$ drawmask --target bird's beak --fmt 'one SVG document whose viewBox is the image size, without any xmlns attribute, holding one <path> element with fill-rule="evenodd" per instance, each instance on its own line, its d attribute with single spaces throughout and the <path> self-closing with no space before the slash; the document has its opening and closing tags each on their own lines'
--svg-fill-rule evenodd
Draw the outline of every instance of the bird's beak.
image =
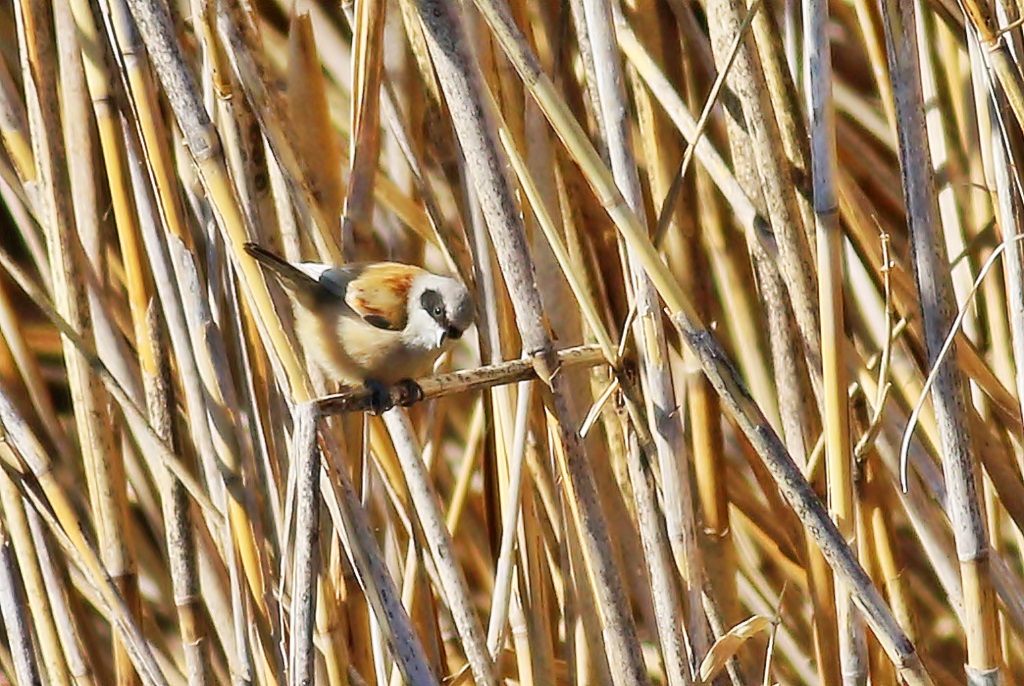
<svg viewBox="0 0 1024 686">
<path fill-rule="evenodd" d="M 441 348 L 444 343 L 448 337 L 448 330 L 444 329 L 437 332 L 437 340 L 436 342 L 437 348 Z"/>
</svg>

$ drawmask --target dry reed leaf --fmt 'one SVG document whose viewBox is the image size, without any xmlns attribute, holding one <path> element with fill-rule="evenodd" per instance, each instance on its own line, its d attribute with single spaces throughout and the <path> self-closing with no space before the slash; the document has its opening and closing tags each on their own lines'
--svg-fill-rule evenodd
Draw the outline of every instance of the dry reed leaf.
<svg viewBox="0 0 1024 686">
<path fill-rule="evenodd" d="M 293 18 L 289 33 L 288 106 L 293 125 L 296 150 L 305 159 L 314 193 L 327 217 L 340 217 L 345 189 L 342 180 L 342 157 L 337 134 L 331 125 L 326 93 L 328 88 L 320 69 L 320 60 L 314 39 L 311 21 L 307 13 Z"/>
<path fill-rule="evenodd" d="M 715 641 L 702 661 L 699 670 L 699 677 L 702 684 L 709 684 L 731 659 L 736 656 L 744 643 L 756 635 L 769 631 L 775 623 L 774 619 L 770 617 L 757 615 L 749 618 L 731 629 L 724 635 Z"/>
</svg>

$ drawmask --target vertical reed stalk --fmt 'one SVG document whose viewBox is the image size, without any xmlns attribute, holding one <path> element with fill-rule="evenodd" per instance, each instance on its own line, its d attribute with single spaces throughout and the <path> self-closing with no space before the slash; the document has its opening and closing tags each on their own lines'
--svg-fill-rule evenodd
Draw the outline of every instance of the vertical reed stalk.
<svg viewBox="0 0 1024 686">
<path fill-rule="evenodd" d="M 6 530 L 0 522 L 0 612 L 7 630 L 15 673 L 20 684 L 40 684 L 40 676 L 35 659 L 29 618 L 25 615 L 27 608 L 19 578 L 13 549 Z"/>
<path fill-rule="evenodd" d="M 466 156 L 499 263 L 511 296 L 524 349 L 532 359 L 539 379 L 550 388 L 559 446 L 565 455 L 570 501 L 578 507 L 581 544 L 588 564 L 592 566 L 591 578 L 596 598 L 605 615 L 605 639 L 611 663 L 619 666 L 614 674 L 618 684 L 642 684 L 648 681 L 640 660 L 640 650 L 634 626 L 626 610 L 618 575 L 611 562 L 607 530 L 598 506 L 596 487 L 575 424 L 574 413 L 566 396 L 566 379 L 558 374 L 551 340 L 542 323 L 544 318 L 520 217 L 515 208 L 509 181 L 501 161 L 492 112 L 482 96 L 483 90 L 479 69 L 472 61 L 460 19 L 450 6 L 442 0 L 420 0 L 417 4 L 431 53 L 463 151 Z"/>
<path fill-rule="evenodd" d="M 809 118 L 811 171 L 815 233 L 817 240 L 818 293 L 821 310 L 821 340 L 825 444 L 830 512 L 839 532 L 849 544 L 855 542 L 857 529 L 853 480 L 845 348 L 846 337 L 844 311 L 842 241 L 835 187 L 835 116 L 831 90 L 833 72 L 830 45 L 827 34 L 828 3 L 806 0 L 803 5 L 804 27 L 804 52 L 807 60 L 804 80 Z M 842 683 L 854 686 L 867 683 L 866 649 L 860 619 L 854 610 L 850 588 L 841 580 L 837 580 L 835 586 Z"/>
<path fill-rule="evenodd" d="M 998 673 L 1001 657 L 998 635 L 998 622 L 989 561 L 990 549 L 978 484 L 979 473 L 968 428 L 964 421 L 967 400 L 961 373 L 951 362 L 937 360 L 952 316 L 951 282 L 945 267 L 948 261 L 936 232 L 939 220 L 931 157 L 926 139 L 914 3 L 903 0 L 885 3 L 883 13 L 890 70 L 894 85 L 900 158 L 913 252 L 914 273 L 920 295 L 925 344 L 929 366 L 939 365 L 932 396 L 942 444 L 942 460 L 948 492 L 947 511 L 952 522 L 964 593 L 965 611 L 964 616 L 968 650 L 967 680 L 985 683 Z"/>
<path fill-rule="evenodd" d="M 70 678 L 54 622 L 54 614 L 45 590 L 20 491 L 8 473 L 4 472 L 0 474 L 0 500 L 7 529 L 5 534 L 10 542 L 11 553 L 16 560 L 35 635 L 38 642 L 47 683 L 63 686 L 70 684 Z M 2 461 L 8 464 L 15 462 L 10 447 L 3 445 L 0 449 L 4 454 Z"/>
<path fill-rule="evenodd" d="M 58 116 L 57 83 L 52 61 L 55 48 L 47 28 L 53 17 L 43 4 L 26 1 L 15 6 L 26 82 L 29 124 L 36 152 L 39 201 L 44 210 L 50 274 L 59 310 L 75 329 L 91 333 L 71 199 L 73 194 L 63 171 L 64 149 Z M 84 465 L 104 563 L 134 615 L 139 611 L 127 518 L 126 487 L 121 454 L 114 449 L 111 425 L 102 388 L 90 375 L 85 360 L 69 341 L 64 340 L 64 348 Z M 125 647 L 115 640 L 114 649 L 117 684 L 135 684 L 134 669 Z"/>
<path fill-rule="evenodd" d="M 668 365 L 668 348 L 656 292 L 633 251 L 627 245 L 627 255 L 636 315 L 633 331 L 644 372 L 646 411 L 657 453 L 669 540 L 682 578 L 689 641 L 696 655 L 703 655 L 709 644 L 700 600 L 704 572 L 697 541 L 693 494 L 680 423 L 671 416 L 676 393 Z M 606 0 L 587 0 L 584 4 L 586 24 L 597 67 L 596 91 L 604 125 L 602 131 L 616 184 L 630 208 L 639 217 L 646 217 L 631 137 L 631 124 L 627 109 L 624 76 L 612 33 L 614 25 L 610 6 Z M 685 678 L 686 666 L 681 637 L 677 632 L 678 622 L 673 616 L 658 616 L 659 631 L 666 668 L 671 683 Z M 649 574 L 657 575 L 660 567 L 649 565 Z"/>
</svg>

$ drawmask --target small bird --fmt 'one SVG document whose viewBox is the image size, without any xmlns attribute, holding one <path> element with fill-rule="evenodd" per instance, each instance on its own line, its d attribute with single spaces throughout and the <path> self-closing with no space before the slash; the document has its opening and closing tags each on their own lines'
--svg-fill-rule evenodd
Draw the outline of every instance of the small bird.
<svg viewBox="0 0 1024 686">
<path fill-rule="evenodd" d="M 418 267 L 394 262 L 356 263 L 338 266 L 309 262 L 291 263 L 254 243 L 246 243 L 245 251 L 276 276 L 292 298 L 298 337 L 308 354 L 332 380 L 364 383 L 371 392 L 375 411 L 386 409 L 388 386 L 410 383 L 412 379 L 430 372 L 436 360 L 458 340 L 473 322 L 473 305 L 467 288 L 457 280 L 435 274 Z"/>
</svg>

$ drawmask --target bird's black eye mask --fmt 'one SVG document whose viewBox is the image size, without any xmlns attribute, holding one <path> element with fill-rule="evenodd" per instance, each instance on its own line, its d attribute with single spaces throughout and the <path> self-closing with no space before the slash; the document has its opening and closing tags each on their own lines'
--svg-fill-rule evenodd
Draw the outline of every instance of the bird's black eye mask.
<svg viewBox="0 0 1024 686">
<path fill-rule="evenodd" d="M 442 296 L 437 291 L 428 289 L 423 292 L 420 298 L 421 307 L 443 328 L 448 328 L 448 321 L 446 309 Z"/>
<path fill-rule="evenodd" d="M 424 291 L 420 298 L 420 303 L 423 308 L 441 328 L 446 330 L 446 337 L 453 340 L 458 340 L 462 335 L 462 330 L 457 327 L 450 324 L 445 304 L 441 295 L 436 291 L 428 289 Z"/>
</svg>

